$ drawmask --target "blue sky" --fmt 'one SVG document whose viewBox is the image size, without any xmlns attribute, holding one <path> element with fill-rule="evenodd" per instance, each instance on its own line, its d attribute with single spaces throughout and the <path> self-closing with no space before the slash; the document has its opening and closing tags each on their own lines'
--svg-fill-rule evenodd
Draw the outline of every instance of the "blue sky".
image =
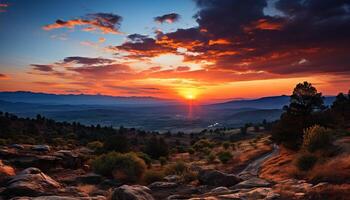
<svg viewBox="0 0 350 200">
<path fill-rule="evenodd" d="M 185 0 L 171 1 L 153 0 L 151 4 L 150 1 L 132 0 L 125 1 L 107 0 L 103 1 L 95 0 L 87 1 L 81 0 L 67 1 L 69 0 L 55 1 L 49 1 L 37 0 L 29 1 L 24 0 L 20 1 L 6 1 L 9 5 L 6 13 L 0 13 L 0 42 L 2 47 L 0 49 L 0 65 L 10 65 L 14 67 L 24 67 L 31 63 L 44 63 L 56 61 L 68 56 L 96 56 L 102 54 L 94 49 L 80 45 L 80 42 L 85 41 L 97 42 L 100 37 L 106 38 L 105 46 L 110 45 L 118 45 L 123 42 L 128 34 L 136 33 L 154 36 L 154 28 L 159 28 L 165 32 L 174 31 L 178 28 L 188 28 L 196 25 L 193 15 L 196 11 L 195 4 L 191 1 Z M 85 32 L 76 30 L 58 29 L 49 32 L 42 30 L 42 26 L 53 23 L 58 19 L 67 20 L 81 17 L 88 13 L 98 13 L 96 12 L 114 13 L 123 17 L 121 24 L 120 31 L 126 34 L 118 35 L 111 35 L 96 33 Z M 157 16 L 173 12 L 180 14 L 181 18 L 177 24 L 157 24 L 153 19 Z M 64 36 L 67 40 L 61 40 L 53 37 L 61 37 Z"/>
</svg>

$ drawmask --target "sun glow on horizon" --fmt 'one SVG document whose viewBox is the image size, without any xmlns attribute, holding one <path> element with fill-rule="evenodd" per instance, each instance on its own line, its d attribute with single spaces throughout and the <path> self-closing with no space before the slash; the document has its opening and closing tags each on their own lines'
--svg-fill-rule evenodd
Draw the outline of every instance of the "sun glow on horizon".
<svg viewBox="0 0 350 200">
<path fill-rule="evenodd" d="M 180 93 L 181 96 L 188 100 L 193 100 L 197 99 L 199 94 L 199 90 L 196 88 L 184 88 L 182 89 L 181 89 L 179 93 Z"/>
</svg>

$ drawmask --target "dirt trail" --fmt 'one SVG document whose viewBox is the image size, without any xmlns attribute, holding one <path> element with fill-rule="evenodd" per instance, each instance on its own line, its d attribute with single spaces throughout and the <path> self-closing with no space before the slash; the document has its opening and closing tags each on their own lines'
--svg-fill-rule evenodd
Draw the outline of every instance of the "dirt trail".
<svg viewBox="0 0 350 200">
<path fill-rule="evenodd" d="M 248 179 L 252 177 L 258 177 L 258 175 L 260 168 L 264 161 L 278 154 L 279 153 L 279 149 L 278 145 L 274 144 L 273 146 L 273 150 L 270 152 L 266 154 L 265 154 L 258 158 L 254 160 L 249 164 L 246 167 L 246 168 L 241 171 L 238 175 L 244 179 Z"/>
</svg>

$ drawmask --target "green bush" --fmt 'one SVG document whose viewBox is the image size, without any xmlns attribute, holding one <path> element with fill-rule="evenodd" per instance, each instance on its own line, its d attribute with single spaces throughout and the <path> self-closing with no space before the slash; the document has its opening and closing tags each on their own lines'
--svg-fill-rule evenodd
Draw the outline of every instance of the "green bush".
<svg viewBox="0 0 350 200">
<path fill-rule="evenodd" d="M 98 141 L 92 141 L 94 142 L 89 142 L 87 145 L 87 147 L 93 150 L 97 150 L 102 148 L 104 146 L 102 142 Z"/>
<path fill-rule="evenodd" d="M 230 142 L 224 142 L 222 145 L 225 150 L 229 149 L 230 145 Z"/>
<path fill-rule="evenodd" d="M 180 175 L 180 176 L 184 174 L 188 171 L 189 171 L 189 169 L 187 165 L 183 162 L 182 161 L 178 161 L 178 162 L 170 164 L 165 167 L 165 174 L 168 175 Z"/>
<path fill-rule="evenodd" d="M 308 128 L 304 130 L 303 148 L 308 151 L 311 152 L 315 152 L 313 151 L 325 149 L 330 146 L 331 142 L 331 140 L 330 131 L 325 128 L 318 125 L 314 125 L 314 126 Z"/>
<path fill-rule="evenodd" d="M 134 153 L 125 153 L 125 154 L 114 152 L 110 152 L 99 156 L 91 162 L 93 168 L 96 173 L 109 177 L 115 178 L 119 181 L 129 183 L 133 183 L 138 181 L 142 176 L 146 168 L 145 162 Z"/>
<path fill-rule="evenodd" d="M 210 153 L 207 157 L 207 162 L 210 163 L 214 162 L 215 158 L 216 160 L 216 155 L 214 153 Z"/>
<path fill-rule="evenodd" d="M 176 175 L 180 176 L 182 181 L 186 182 L 190 182 L 196 179 L 197 175 L 197 174 L 190 169 L 187 164 L 181 161 L 178 161 L 178 162 L 170 164 L 166 166 L 164 171 L 166 175 Z"/>
<path fill-rule="evenodd" d="M 113 135 L 109 137 L 107 137 L 104 141 L 104 149 L 106 152 L 110 151 L 114 151 L 124 153 L 129 151 L 130 149 L 129 139 L 125 136 L 123 135 L 119 135 Z"/>
<path fill-rule="evenodd" d="M 232 154 L 228 151 L 222 151 L 217 154 L 217 155 L 220 161 L 225 164 L 226 163 L 232 159 Z"/>
<path fill-rule="evenodd" d="M 196 151 L 200 151 L 205 148 L 209 148 L 209 149 L 213 147 L 214 147 L 214 143 L 211 142 L 207 139 L 202 139 L 198 141 L 193 145 L 193 147 Z"/>
<path fill-rule="evenodd" d="M 317 161 L 317 157 L 313 155 L 309 154 L 303 154 L 299 156 L 296 161 L 296 165 L 299 170 L 303 171 L 307 171 L 313 168 L 313 167 Z"/>
<path fill-rule="evenodd" d="M 153 136 L 155 137 L 152 137 L 148 140 L 147 140 L 144 151 L 146 153 L 152 158 L 154 159 L 158 159 L 162 156 L 167 157 L 169 153 L 169 149 L 168 145 L 163 138 L 160 137 L 160 138 Z"/>
<path fill-rule="evenodd" d="M 147 167 L 151 167 L 152 161 L 152 160 L 149 155 L 146 154 L 142 152 L 137 152 L 137 156 L 143 160 L 147 166 Z"/>
<path fill-rule="evenodd" d="M 192 148 L 189 148 L 188 151 L 189 154 L 193 155 L 195 152 L 196 151 Z"/>
<path fill-rule="evenodd" d="M 162 181 L 165 175 L 164 174 L 162 171 L 148 170 L 144 173 L 143 180 L 143 182 L 148 185 L 149 184 L 150 184 L 157 181 Z"/>
</svg>

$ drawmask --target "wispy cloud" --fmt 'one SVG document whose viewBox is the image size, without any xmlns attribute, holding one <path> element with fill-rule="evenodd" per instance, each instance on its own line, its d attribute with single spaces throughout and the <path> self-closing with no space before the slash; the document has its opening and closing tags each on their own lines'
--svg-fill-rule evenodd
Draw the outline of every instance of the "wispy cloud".
<svg viewBox="0 0 350 200">
<path fill-rule="evenodd" d="M 154 20 L 159 23 L 165 23 L 163 22 L 169 23 L 173 23 L 179 20 L 180 19 L 180 15 L 176 13 L 169 13 L 171 14 L 167 14 L 160 16 L 155 17 Z"/>
<path fill-rule="evenodd" d="M 50 30 L 62 28 L 68 28 L 72 29 L 76 27 L 77 26 L 82 26 L 82 30 L 84 31 L 91 32 L 98 30 L 102 33 L 105 34 L 120 34 L 119 28 L 122 20 L 122 17 L 118 15 L 109 13 L 95 13 L 91 14 L 88 14 L 85 16 L 81 18 L 73 19 L 65 21 L 63 20 L 58 19 L 55 23 L 44 26 L 43 25 L 43 29 L 48 31 Z"/>
</svg>

